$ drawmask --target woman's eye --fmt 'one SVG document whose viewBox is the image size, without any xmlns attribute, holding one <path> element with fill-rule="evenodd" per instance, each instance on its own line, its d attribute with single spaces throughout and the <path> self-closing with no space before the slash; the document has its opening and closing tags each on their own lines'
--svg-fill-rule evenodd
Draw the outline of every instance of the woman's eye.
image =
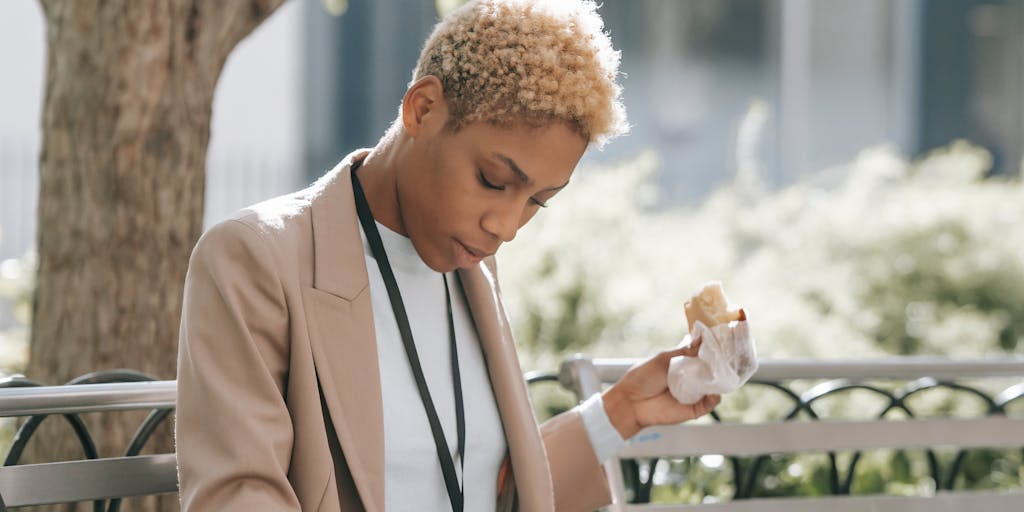
<svg viewBox="0 0 1024 512">
<path fill-rule="evenodd" d="M 546 203 L 530 197 L 530 201 L 534 203 L 534 204 L 543 208 L 547 208 L 549 206 Z"/>
<path fill-rule="evenodd" d="M 501 186 L 493 184 L 487 180 L 483 172 L 479 172 L 479 178 L 482 184 L 486 187 L 490 189 L 497 190 L 504 190 L 506 186 Z"/>
</svg>

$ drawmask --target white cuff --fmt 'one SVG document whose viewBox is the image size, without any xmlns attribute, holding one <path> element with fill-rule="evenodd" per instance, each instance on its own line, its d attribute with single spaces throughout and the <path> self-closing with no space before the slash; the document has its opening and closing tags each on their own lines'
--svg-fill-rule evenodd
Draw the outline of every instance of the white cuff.
<svg viewBox="0 0 1024 512">
<path fill-rule="evenodd" d="M 603 463 L 616 454 L 624 446 L 625 441 L 612 424 L 603 405 L 602 394 L 597 392 L 577 407 L 591 442 L 593 448 L 599 462 Z"/>
</svg>

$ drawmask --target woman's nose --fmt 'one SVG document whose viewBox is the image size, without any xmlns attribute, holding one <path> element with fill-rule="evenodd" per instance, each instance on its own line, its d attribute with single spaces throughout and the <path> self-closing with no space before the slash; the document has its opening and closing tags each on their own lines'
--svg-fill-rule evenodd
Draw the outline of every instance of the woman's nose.
<svg viewBox="0 0 1024 512">
<path fill-rule="evenodd" d="M 523 212 L 520 208 L 507 205 L 503 208 L 497 208 L 493 209 L 484 216 L 482 220 L 482 228 L 503 243 L 512 241 L 515 237 L 520 226 Z"/>
</svg>

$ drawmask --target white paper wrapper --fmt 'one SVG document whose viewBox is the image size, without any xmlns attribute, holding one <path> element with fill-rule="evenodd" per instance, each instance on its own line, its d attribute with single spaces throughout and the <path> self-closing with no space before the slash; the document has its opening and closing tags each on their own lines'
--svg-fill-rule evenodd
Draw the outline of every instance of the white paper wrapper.
<svg viewBox="0 0 1024 512">
<path fill-rule="evenodd" d="M 744 320 L 715 326 L 710 328 L 699 321 L 695 322 L 692 332 L 679 345 L 684 346 L 697 339 L 702 340 L 697 357 L 676 357 L 671 360 L 668 375 L 668 386 L 671 393 L 680 403 L 691 404 L 698 402 L 705 394 L 723 394 L 736 390 L 754 374 L 758 366 L 754 339 L 751 334 L 748 322 Z"/>
</svg>

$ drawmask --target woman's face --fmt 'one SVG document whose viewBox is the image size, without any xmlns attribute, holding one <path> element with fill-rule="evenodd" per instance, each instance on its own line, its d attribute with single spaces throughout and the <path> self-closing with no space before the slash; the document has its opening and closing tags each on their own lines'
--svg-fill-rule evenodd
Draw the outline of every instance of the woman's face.
<svg viewBox="0 0 1024 512">
<path fill-rule="evenodd" d="M 436 271 L 443 272 L 477 265 L 482 258 L 495 253 L 501 244 L 512 240 L 516 234 L 569 180 L 587 145 L 586 140 L 564 123 L 558 122 L 541 127 L 517 126 L 500 127 L 485 123 L 472 123 L 454 132 L 447 129 L 424 130 L 420 132 L 397 178 L 396 186 L 403 225 L 416 250 L 427 265 Z"/>
</svg>

